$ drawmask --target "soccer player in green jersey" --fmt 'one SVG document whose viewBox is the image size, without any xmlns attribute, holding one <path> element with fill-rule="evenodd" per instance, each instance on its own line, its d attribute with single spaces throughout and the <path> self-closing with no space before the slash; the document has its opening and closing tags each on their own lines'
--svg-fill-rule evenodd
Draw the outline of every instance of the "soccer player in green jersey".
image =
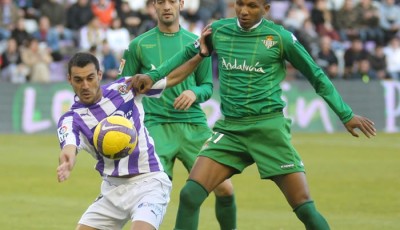
<svg viewBox="0 0 400 230">
<path fill-rule="evenodd" d="M 166 89 L 161 98 L 143 99 L 145 114 L 145 124 L 155 142 L 155 147 L 165 171 L 172 180 L 173 174 L 173 167 L 176 159 L 180 160 L 189 172 L 195 161 L 198 153 L 203 144 L 211 137 L 212 132 L 207 123 L 206 117 L 199 104 L 211 98 L 213 87 L 211 65 L 211 60 L 205 59 L 185 81 L 175 87 Z M 180 11 L 183 7 L 184 0 L 154 0 L 154 5 L 158 18 L 158 23 L 156 27 L 134 39 L 129 45 L 129 49 L 125 51 L 121 65 L 120 77 L 127 76 L 132 76 L 138 73 L 144 73 L 155 68 L 184 48 L 187 44 L 192 43 L 197 39 L 196 35 L 180 27 L 179 21 Z M 216 196 L 215 211 L 221 229 L 226 230 L 236 229 L 236 207 L 232 182 L 228 178 L 213 189 Z"/>
<path fill-rule="evenodd" d="M 270 9 L 269 0 L 236 0 L 235 8 L 236 17 L 216 21 L 203 31 L 199 49 L 199 44 L 190 45 L 155 70 L 133 77 L 130 86 L 140 93 L 146 92 L 152 84 L 163 76 L 176 74 L 175 67 L 196 68 L 190 64 L 196 58 L 207 56 L 209 51 L 204 45 L 204 36 L 209 36 L 211 42 L 207 42 L 207 47 L 212 47 L 218 58 L 221 104 L 221 108 L 224 118 L 215 124 L 213 137 L 203 147 L 191 171 L 187 182 L 180 192 L 180 201 L 175 229 L 193 230 L 198 228 L 198 210 L 210 191 L 227 178 L 240 173 L 249 165 L 256 164 L 261 178 L 273 180 L 282 192 L 295 213 L 308 230 L 323 230 L 330 229 L 326 220 L 317 210 L 310 194 L 303 163 L 300 156 L 291 143 L 290 119 L 284 117 L 283 110 L 285 103 L 282 99 L 282 90 L 279 86 L 286 76 L 286 61 L 288 61 L 304 75 L 316 91 L 328 104 L 341 120 L 348 131 L 355 137 L 359 136 L 355 129 L 361 130 L 368 138 L 376 135 L 376 130 L 372 121 L 367 118 L 354 114 L 351 108 L 346 104 L 322 69 L 318 66 L 292 33 L 264 18 Z"/>
</svg>

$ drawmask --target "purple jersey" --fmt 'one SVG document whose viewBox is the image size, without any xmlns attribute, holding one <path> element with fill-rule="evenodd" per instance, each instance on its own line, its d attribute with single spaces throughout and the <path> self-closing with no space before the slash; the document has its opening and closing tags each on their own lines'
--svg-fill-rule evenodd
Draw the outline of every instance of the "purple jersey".
<svg viewBox="0 0 400 230">
<path fill-rule="evenodd" d="M 125 82 L 126 78 L 121 78 L 118 80 L 101 86 L 102 93 L 102 97 L 100 101 L 92 105 L 84 105 L 79 102 L 79 98 L 75 95 L 75 101 L 70 110 L 61 117 L 58 123 L 58 129 L 57 131 L 61 148 L 67 145 L 73 145 L 77 146 L 78 150 L 84 150 L 89 153 L 98 161 L 95 168 L 102 175 L 119 176 L 160 171 L 164 171 L 155 150 L 153 141 L 144 125 L 144 112 L 142 104 L 142 96 L 159 97 L 165 88 L 166 83 L 165 79 L 158 81 L 146 95 L 135 95 L 132 91 L 125 93 L 126 86 Z M 132 154 L 119 160 L 114 160 L 103 157 L 95 150 L 93 143 L 93 135 L 96 125 L 105 118 L 112 115 L 120 115 L 130 120 L 134 125 L 138 133 L 138 140 L 137 145 Z"/>
</svg>

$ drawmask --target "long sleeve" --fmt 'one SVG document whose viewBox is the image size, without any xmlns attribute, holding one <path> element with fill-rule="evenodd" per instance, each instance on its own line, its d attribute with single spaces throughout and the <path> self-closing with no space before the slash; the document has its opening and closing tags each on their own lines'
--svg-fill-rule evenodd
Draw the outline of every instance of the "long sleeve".
<svg viewBox="0 0 400 230">
<path fill-rule="evenodd" d="M 164 62 L 156 69 L 151 70 L 147 73 L 154 82 L 156 82 L 165 76 L 173 70 L 187 61 L 198 53 L 198 46 L 196 46 L 197 43 L 186 45 L 185 48 L 176 54 L 170 59 L 169 59 Z"/>
<path fill-rule="evenodd" d="M 345 103 L 340 95 L 330 80 L 323 71 L 314 61 L 304 48 L 297 40 L 294 36 L 288 33 L 284 38 L 284 55 L 287 60 L 306 77 L 316 91 L 316 93 L 322 97 L 326 101 L 330 107 L 337 115 L 344 124 L 353 117 L 353 113 L 350 107 Z"/>
</svg>

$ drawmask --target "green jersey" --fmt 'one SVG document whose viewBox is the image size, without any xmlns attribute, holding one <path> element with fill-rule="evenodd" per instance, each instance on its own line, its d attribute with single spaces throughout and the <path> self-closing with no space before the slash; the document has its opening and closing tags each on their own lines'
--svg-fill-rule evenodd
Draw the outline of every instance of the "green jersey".
<svg viewBox="0 0 400 230">
<path fill-rule="evenodd" d="M 211 60 L 204 60 L 196 69 L 185 81 L 174 87 L 166 89 L 160 98 L 144 98 L 143 103 L 145 111 L 145 123 L 147 127 L 164 123 L 172 123 L 176 122 L 183 123 L 188 123 L 200 125 L 207 125 L 206 117 L 199 104 L 211 98 L 213 87 L 211 65 Z M 124 54 L 121 67 L 122 68 L 120 76 L 132 76 L 138 73 L 145 73 L 152 69 L 154 69 L 170 58 L 188 44 L 193 43 L 197 38 L 197 36 L 182 28 L 176 33 L 165 33 L 160 31 L 157 26 L 151 30 L 135 38 L 130 44 L 128 49 Z M 197 98 L 195 102 L 187 111 L 174 109 L 173 105 L 175 98 L 179 96 L 184 90 L 192 90 L 195 94 Z"/>
<path fill-rule="evenodd" d="M 288 61 L 306 77 L 316 91 L 328 104 L 344 123 L 350 120 L 353 116 L 351 108 L 344 102 L 332 83 L 292 33 L 286 30 L 281 26 L 265 19 L 248 31 L 240 27 L 236 18 L 229 18 L 213 22 L 211 38 L 214 49 L 218 57 L 218 63 L 221 103 L 221 110 L 224 116 L 235 118 L 268 114 L 284 110 L 285 103 L 282 98 L 282 90 L 280 86 L 286 75 L 286 61 Z M 148 74 L 154 80 L 166 75 L 175 68 L 185 62 L 198 53 L 198 43 L 194 43 L 165 63 L 156 70 L 152 70 Z"/>
</svg>

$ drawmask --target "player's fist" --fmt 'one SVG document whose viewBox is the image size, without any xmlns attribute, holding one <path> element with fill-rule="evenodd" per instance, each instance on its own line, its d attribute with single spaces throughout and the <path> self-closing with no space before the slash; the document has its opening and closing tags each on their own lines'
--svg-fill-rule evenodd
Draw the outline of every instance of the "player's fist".
<svg viewBox="0 0 400 230">
<path fill-rule="evenodd" d="M 133 89 L 136 93 L 143 94 L 147 93 L 150 90 L 154 83 L 152 79 L 147 75 L 143 74 L 137 74 L 130 78 L 129 78 L 125 81 L 127 85 L 127 91 L 131 90 Z"/>
</svg>

